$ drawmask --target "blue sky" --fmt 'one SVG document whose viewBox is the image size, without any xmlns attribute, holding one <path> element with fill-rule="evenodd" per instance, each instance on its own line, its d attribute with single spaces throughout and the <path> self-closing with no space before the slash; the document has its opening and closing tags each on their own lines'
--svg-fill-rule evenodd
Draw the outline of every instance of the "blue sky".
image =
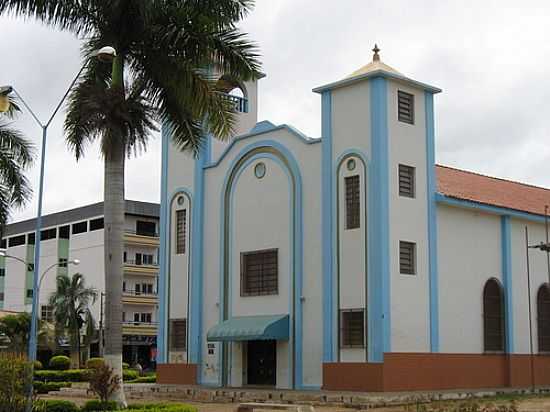
<svg viewBox="0 0 550 412">
<path fill-rule="evenodd" d="M 275 123 L 290 123 L 312 137 L 320 136 L 320 98 L 310 90 L 317 86 L 340 79 L 371 60 L 374 42 L 380 45 L 382 60 L 409 77 L 441 87 L 444 92 L 436 97 L 436 120 L 437 162 L 449 165 L 535 184 L 550 186 L 549 160 L 550 124 L 547 120 L 550 113 L 550 35 L 550 3 L 542 1 L 464 1 L 460 2 L 351 0 L 333 1 L 305 0 L 258 0 L 256 8 L 241 25 L 259 45 L 266 77 L 260 81 L 259 120 L 269 120 Z M 79 41 L 68 33 L 61 33 L 37 23 L 1 16 L 0 69 L 0 84 L 13 84 L 43 118 L 47 117 L 80 67 Z M 77 164 L 67 151 L 63 140 L 61 114 L 52 125 L 47 150 L 45 212 L 53 212 L 102 200 L 103 168 L 97 147 L 91 148 L 84 159 Z M 159 201 L 160 147 L 158 138 L 154 137 L 147 153 L 127 163 L 126 198 L 150 201 Z M 38 144 L 40 131 L 27 114 L 17 121 L 18 126 Z M 36 210 L 36 198 L 27 207 L 14 213 L 14 220 L 32 217 Z M 36 167 L 28 176 L 36 184 L 38 176 Z"/>
</svg>

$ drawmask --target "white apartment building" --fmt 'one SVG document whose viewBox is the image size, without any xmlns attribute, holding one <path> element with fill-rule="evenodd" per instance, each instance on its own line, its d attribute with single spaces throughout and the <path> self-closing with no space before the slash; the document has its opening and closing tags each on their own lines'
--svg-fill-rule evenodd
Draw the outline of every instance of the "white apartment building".
<svg viewBox="0 0 550 412">
<path fill-rule="evenodd" d="M 158 300 L 157 296 L 159 232 L 159 204 L 127 200 L 126 205 L 123 298 L 123 326 L 124 360 L 131 363 L 137 361 L 147 366 L 155 356 Z M 46 271 L 40 290 L 40 315 L 42 319 L 52 320 L 52 311 L 48 304 L 49 297 L 55 289 L 56 275 L 82 273 L 88 285 L 98 289 L 98 298 L 92 309 L 98 328 L 102 319 L 102 294 L 105 290 L 104 263 L 103 202 L 44 216 L 41 235 L 40 276 Z M 35 219 L 8 224 L 0 246 L 6 249 L 7 257 L 0 257 L 0 310 L 19 311 L 31 311 L 33 291 L 33 268 L 35 240 Z M 97 341 L 92 347 L 92 355 L 97 354 L 98 346 Z M 77 258 L 80 262 L 78 266 L 69 263 Z"/>
</svg>

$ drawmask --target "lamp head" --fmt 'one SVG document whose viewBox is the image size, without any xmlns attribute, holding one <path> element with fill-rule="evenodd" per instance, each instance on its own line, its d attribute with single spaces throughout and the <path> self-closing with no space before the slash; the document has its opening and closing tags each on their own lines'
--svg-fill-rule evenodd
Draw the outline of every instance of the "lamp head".
<svg viewBox="0 0 550 412">
<path fill-rule="evenodd" d="M 0 249 L 0 257 L 5 257 L 7 254 L 7 250 L 5 249 Z"/>
<path fill-rule="evenodd" d="M 4 113 L 8 111 L 10 107 L 10 103 L 8 95 L 13 91 L 13 87 L 11 86 L 0 86 L 0 113 Z"/>
<path fill-rule="evenodd" d="M 113 47 L 109 46 L 105 46 L 95 52 L 95 57 L 102 62 L 109 63 L 107 62 L 112 62 L 112 61 L 117 55 L 116 51 Z"/>
<path fill-rule="evenodd" d="M 73 259 L 75 260 L 71 260 L 70 263 L 75 265 L 79 265 L 80 264 L 80 260 L 78 259 Z"/>
</svg>

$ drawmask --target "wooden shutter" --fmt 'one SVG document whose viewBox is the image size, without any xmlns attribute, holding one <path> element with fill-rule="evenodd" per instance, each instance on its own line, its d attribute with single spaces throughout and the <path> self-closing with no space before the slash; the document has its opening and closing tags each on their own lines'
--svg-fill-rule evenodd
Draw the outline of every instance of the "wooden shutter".
<svg viewBox="0 0 550 412">
<path fill-rule="evenodd" d="M 186 209 L 182 210 L 177 210 L 176 213 L 176 254 L 186 254 Z"/>
<path fill-rule="evenodd" d="M 176 351 L 186 351 L 186 335 L 187 331 L 186 326 L 186 319 L 174 319 L 169 323 L 171 323 L 170 328 L 170 342 L 171 350 Z"/>
<path fill-rule="evenodd" d="M 411 166 L 403 165 L 399 164 L 399 195 L 401 196 L 413 198 L 415 197 L 415 168 Z"/>
<path fill-rule="evenodd" d="M 274 295 L 278 293 L 278 249 L 271 249 L 267 250 L 241 253 L 241 296 L 249 296 Z"/>
<path fill-rule="evenodd" d="M 544 284 L 539 289 L 537 296 L 537 324 L 538 346 L 538 352 L 550 352 L 550 290 L 548 284 Z"/>
<path fill-rule="evenodd" d="M 484 350 L 488 352 L 499 352 L 504 351 L 504 344 L 505 340 L 504 331 L 504 305 L 502 288 L 496 279 L 489 279 L 485 285 L 483 295 L 484 323 Z"/>
<path fill-rule="evenodd" d="M 353 309 L 349 310 L 340 310 L 340 340 L 341 338 L 340 346 L 343 348 L 361 348 L 365 346 L 364 331 L 364 309 Z"/>
<path fill-rule="evenodd" d="M 346 216 L 346 229 L 354 229 L 360 227 L 360 179 L 359 175 L 345 177 L 345 194 Z"/>
<path fill-rule="evenodd" d="M 402 91 L 398 91 L 398 120 L 405 123 L 414 124 L 414 95 Z"/>
<path fill-rule="evenodd" d="M 411 242 L 402 241 L 401 240 L 399 244 L 400 248 L 400 274 L 415 275 L 416 273 L 416 244 Z"/>
</svg>

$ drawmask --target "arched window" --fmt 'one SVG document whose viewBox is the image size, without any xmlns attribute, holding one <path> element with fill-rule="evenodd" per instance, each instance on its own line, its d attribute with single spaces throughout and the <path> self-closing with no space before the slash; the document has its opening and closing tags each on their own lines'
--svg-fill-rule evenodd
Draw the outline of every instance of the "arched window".
<svg viewBox="0 0 550 412">
<path fill-rule="evenodd" d="M 539 288 L 537 295 L 537 324 L 538 346 L 538 352 L 550 352 L 550 290 L 549 285 L 546 283 Z"/>
<path fill-rule="evenodd" d="M 504 303 L 502 287 L 497 279 L 489 279 L 485 285 L 483 293 L 483 306 L 484 328 L 484 350 L 487 352 L 500 352 L 504 351 L 505 339 Z"/>
<path fill-rule="evenodd" d="M 235 104 L 235 111 L 242 113 L 246 113 L 249 111 L 248 104 L 247 92 L 245 86 L 240 82 L 235 80 L 228 76 L 223 76 L 217 81 L 216 89 L 224 94 L 227 98 L 229 100 Z"/>
</svg>

